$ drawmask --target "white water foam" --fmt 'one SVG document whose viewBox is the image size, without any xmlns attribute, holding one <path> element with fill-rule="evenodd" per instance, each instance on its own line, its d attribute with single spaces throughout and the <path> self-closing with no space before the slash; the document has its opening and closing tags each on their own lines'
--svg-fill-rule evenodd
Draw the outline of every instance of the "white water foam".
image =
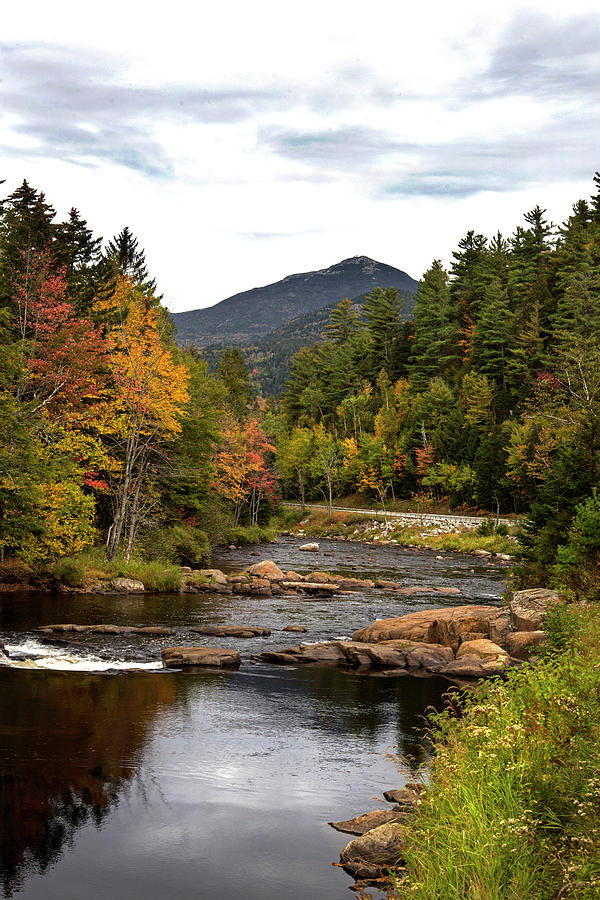
<svg viewBox="0 0 600 900">
<path fill-rule="evenodd" d="M 147 671 L 161 670 L 163 667 L 160 661 L 144 663 L 131 662 L 122 660 L 106 660 L 91 654 L 76 655 L 65 648 L 61 648 L 44 645 L 30 638 L 21 644 L 5 645 L 8 656 L 7 665 L 16 668 L 87 672 L 102 672 L 110 670 L 128 671 L 132 670 Z M 29 657 L 23 660 L 16 660 L 9 658 L 14 652 Z"/>
</svg>

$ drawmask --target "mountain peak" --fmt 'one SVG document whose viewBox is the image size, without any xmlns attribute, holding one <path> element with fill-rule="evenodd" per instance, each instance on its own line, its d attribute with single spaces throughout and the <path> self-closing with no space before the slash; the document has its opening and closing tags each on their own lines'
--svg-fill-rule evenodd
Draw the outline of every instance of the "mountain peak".
<svg viewBox="0 0 600 900">
<path fill-rule="evenodd" d="M 394 287 L 406 296 L 413 295 L 418 283 L 403 271 L 360 254 L 346 259 L 324 269 L 290 275 L 275 283 L 236 294 L 209 308 L 174 314 L 173 318 L 177 327 L 179 343 L 204 347 L 214 344 L 229 344 L 246 345 L 262 338 L 268 333 L 301 315 L 339 302 L 346 297 L 355 298 L 370 292 L 377 287 Z"/>
</svg>

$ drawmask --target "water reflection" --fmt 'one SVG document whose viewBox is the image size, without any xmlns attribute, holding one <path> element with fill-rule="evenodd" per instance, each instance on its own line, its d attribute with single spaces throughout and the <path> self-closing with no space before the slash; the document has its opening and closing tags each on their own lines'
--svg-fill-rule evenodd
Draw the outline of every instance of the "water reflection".
<svg viewBox="0 0 600 900">
<path fill-rule="evenodd" d="M 90 821 L 99 826 L 117 802 L 120 794 L 136 775 L 139 759 L 151 727 L 174 700 L 174 684 L 166 678 L 70 676 L 6 670 L 0 670 L 0 876 L 5 896 L 9 897 L 22 886 L 25 876 L 36 871 L 43 872 L 59 859 L 66 847 L 73 847 L 76 831 Z"/>
</svg>

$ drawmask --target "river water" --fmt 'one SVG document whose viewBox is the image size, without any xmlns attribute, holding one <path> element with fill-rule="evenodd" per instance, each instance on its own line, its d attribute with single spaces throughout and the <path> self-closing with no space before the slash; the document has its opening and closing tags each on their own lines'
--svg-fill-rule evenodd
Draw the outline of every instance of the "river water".
<svg viewBox="0 0 600 900">
<path fill-rule="evenodd" d="M 449 604 L 498 601 L 506 569 L 466 556 L 322 541 L 320 554 L 300 553 L 297 540 L 281 540 L 278 545 L 228 552 L 212 563 L 232 572 L 266 557 L 303 574 L 316 566 L 330 571 L 391 578 L 412 585 L 460 588 L 462 595 L 400 597 L 375 590 L 333 599 L 239 597 L 209 594 L 120 596 L 29 594 L 0 594 L 0 635 L 15 663 L 0 670 L 0 896 L 38 900 L 156 900 L 171 897 L 322 900 L 349 897 L 350 877 L 331 865 L 351 836 L 340 834 L 326 824 L 381 807 L 382 790 L 402 786 L 410 772 L 398 765 L 398 757 L 409 757 L 415 765 L 427 759 L 422 716 L 428 706 L 439 707 L 448 683 L 441 678 L 381 677 L 325 668 L 278 668 L 249 662 L 252 652 L 345 636 L 376 618 Z M 238 672 L 162 672 L 159 649 L 175 643 L 235 646 L 243 656 Z M 41 639 L 34 628 L 56 622 L 167 625 L 175 629 L 174 637 L 67 634 L 68 641 Z M 245 640 L 205 638 L 188 633 L 191 625 L 223 623 L 265 625 L 272 629 L 271 637 Z M 290 623 L 307 627 L 305 636 L 282 632 Z"/>
</svg>

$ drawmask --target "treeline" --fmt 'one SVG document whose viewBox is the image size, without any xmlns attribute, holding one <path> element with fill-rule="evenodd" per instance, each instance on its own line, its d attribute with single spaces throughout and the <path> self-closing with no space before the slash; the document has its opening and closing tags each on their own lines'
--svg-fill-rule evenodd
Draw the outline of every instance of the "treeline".
<svg viewBox="0 0 600 900">
<path fill-rule="evenodd" d="M 417 495 L 490 511 L 527 513 L 529 517 L 523 540 L 533 578 L 556 567 L 574 581 L 594 580 L 599 559 L 600 506 L 596 492 L 600 475 L 600 177 L 597 172 L 592 199 L 576 201 L 570 218 L 558 228 L 549 223 L 542 208 L 533 208 L 510 238 L 498 233 L 490 239 L 470 231 L 458 244 L 449 273 L 436 259 L 420 281 L 412 323 L 401 320 L 399 298 L 393 289 L 376 289 L 365 302 L 361 321 L 347 299 L 338 305 L 325 330 L 327 340 L 296 354 L 281 405 L 283 423 L 278 437 L 279 467 L 287 492 L 303 498 L 321 493 L 329 498 L 338 491 L 367 493 L 380 501 Z"/>
<path fill-rule="evenodd" d="M 61 223 L 44 195 L 25 182 L 0 204 L 0 553 L 36 563 L 77 552 L 95 544 L 103 544 L 110 559 L 139 551 L 185 563 L 198 563 L 208 552 L 207 532 L 219 539 L 239 521 L 257 522 L 275 488 L 270 462 L 274 449 L 265 435 L 247 371 L 237 351 L 225 351 L 215 374 L 209 374 L 205 363 L 194 351 L 180 352 L 174 344 L 172 322 L 147 268 L 144 252 L 127 227 L 104 246 L 75 208 Z"/>
</svg>

